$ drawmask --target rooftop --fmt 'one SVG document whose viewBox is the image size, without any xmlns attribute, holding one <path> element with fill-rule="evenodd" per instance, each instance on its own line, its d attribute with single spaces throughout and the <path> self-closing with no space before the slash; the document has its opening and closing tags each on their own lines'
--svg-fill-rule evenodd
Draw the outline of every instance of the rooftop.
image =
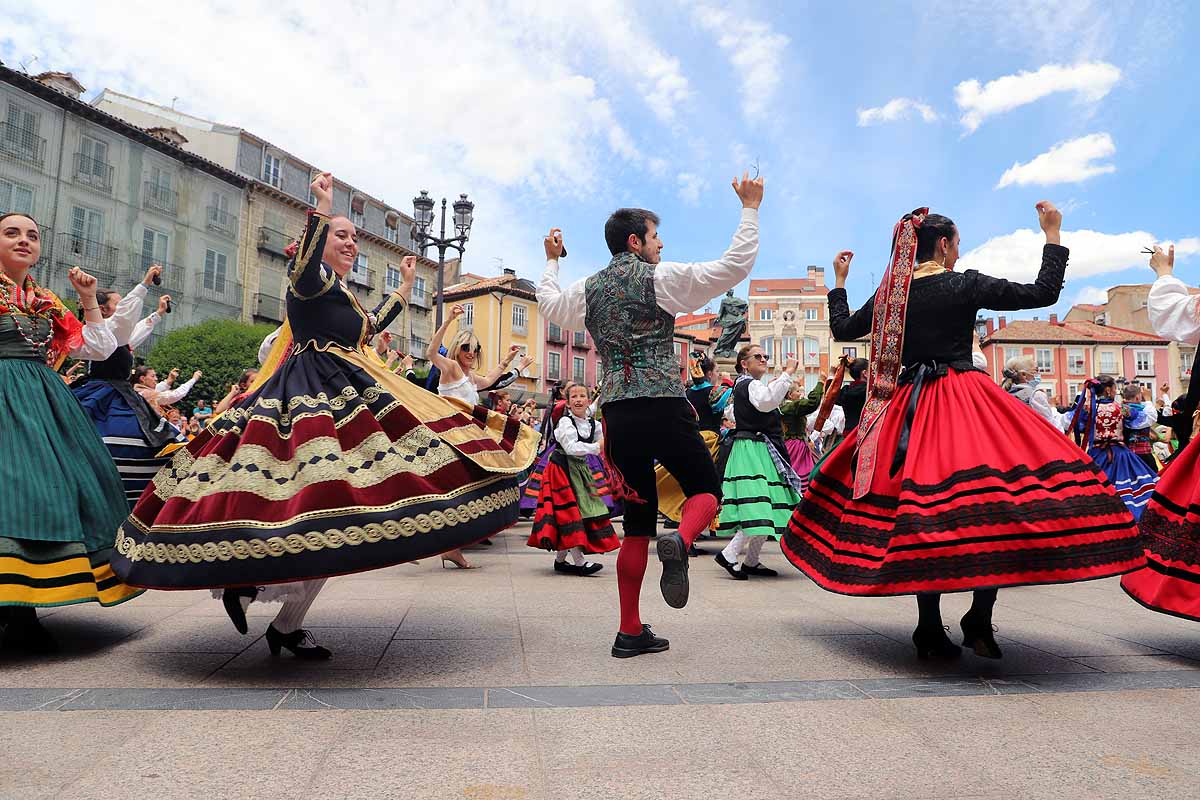
<svg viewBox="0 0 1200 800">
<path fill-rule="evenodd" d="M 1115 345 L 1132 344 L 1167 345 L 1169 341 L 1154 335 L 1085 321 L 1013 320 L 984 338 L 983 343 L 1044 343 L 1111 344 Z"/>
<path fill-rule="evenodd" d="M 506 273 L 496 277 L 487 278 L 467 273 L 461 277 L 470 279 L 445 288 L 444 297 L 446 301 L 476 297 L 493 292 L 497 292 L 536 301 L 536 288 L 533 283 L 512 273 Z"/>
</svg>

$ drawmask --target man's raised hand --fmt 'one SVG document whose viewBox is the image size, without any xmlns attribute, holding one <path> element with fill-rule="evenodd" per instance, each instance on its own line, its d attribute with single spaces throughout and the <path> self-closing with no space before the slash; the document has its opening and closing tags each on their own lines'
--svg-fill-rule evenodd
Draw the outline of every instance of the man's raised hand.
<svg viewBox="0 0 1200 800">
<path fill-rule="evenodd" d="M 748 172 L 745 172 L 740 180 L 735 177 L 732 182 L 734 190 L 742 202 L 744 208 L 758 209 L 762 202 L 764 190 L 764 178 L 760 177 L 753 179 L 749 179 Z"/>
<path fill-rule="evenodd" d="M 549 233 L 544 239 L 544 247 L 547 260 L 556 260 L 563 256 L 565 250 L 563 240 L 561 229 L 557 228 L 552 228 Z"/>
</svg>

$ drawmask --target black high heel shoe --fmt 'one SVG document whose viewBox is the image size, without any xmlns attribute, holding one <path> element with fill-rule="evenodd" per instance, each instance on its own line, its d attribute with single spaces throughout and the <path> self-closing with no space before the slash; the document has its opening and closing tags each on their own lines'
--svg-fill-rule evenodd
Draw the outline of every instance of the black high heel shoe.
<svg viewBox="0 0 1200 800">
<path fill-rule="evenodd" d="M 236 630 L 241 634 L 245 635 L 248 631 L 248 623 L 245 611 L 240 601 L 241 597 L 247 597 L 252 600 L 258 595 L 258 589 L 254 587 L 228 588 L 223 591 L 222 598 L 223 605 Z"/>
<path fill-rule="evenodd" d="M 961 648 L 950 640 L 948 636 L 949 627 L 944 627 L 925 629 L 919 627 L 913 631 L 912 638 L 919 660 L 925 661 L 929 660 L 948 661 L 958 658 L 961 654 Z"/>
<path fill-rule="evenodd" d="M 291 633 L 284 634 L 275 629 L 273 624 L 268 627 L 265 637 L 272 656 L 279 656 L 282 648 L 286 648 L 296 657 L 303 660 L 328 660 L 333 655 L 331 651 L 317 644 L 310 631 L 306 629 L 299 629 Z"/>
<path fill-rule="evenodd" d="M 977 656 L 992 659 L 1001 659 L 1003 654 L 993 634 L 996 628 L 990 622 L 980 623 L 972 619 L 969 612 L 959 621 L 964 636 L 963 647 L 972 649 Z"/>
</svg>

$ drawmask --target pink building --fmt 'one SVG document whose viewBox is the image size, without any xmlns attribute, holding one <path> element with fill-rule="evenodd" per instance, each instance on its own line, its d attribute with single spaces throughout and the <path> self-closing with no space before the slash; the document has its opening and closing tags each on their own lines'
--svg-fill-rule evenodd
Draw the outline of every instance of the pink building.
<svg viewBox="0 0 1200 800">
<path fill-rule="evenodd" d="M 594 344 L 585 330 L 569 331 L 543 318 L 544 330 L 543 359 L 543 370 L 547 391 L 557 381 L 583 383 L 589 386 L 595 386 L 598 378 L 598 358 Z"/>
</svg>

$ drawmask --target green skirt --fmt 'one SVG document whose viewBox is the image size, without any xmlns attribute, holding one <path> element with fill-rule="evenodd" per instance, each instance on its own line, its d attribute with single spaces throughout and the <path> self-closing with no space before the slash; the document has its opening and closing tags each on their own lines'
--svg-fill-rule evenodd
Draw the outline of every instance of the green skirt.
<svg viewBox="0 0 1200 800">
<path fill-rule="evenodd" d="M 128 509 L 120 477 L 94 426 L 57 373 L 36 360 L 0 359 L 0 483 L 9 499 L 0 533 L 0 605 L 55 606 L 92 601 L 114 606 L 141 593 L 117 580 L 109 565 L 109 554 Z"/>
<path fill-rule="evenodd" d="M 598 493 L 590 466 L 584 458 L 566 456 L 568 480 L 575 494 L 580 514 L 583 519 L 607 518 L 610 512 Z"/>
<path fill-rule="evenodd" d="M 769 536 L 773 538 L 781 537 L 801 497 L 778 473 L 765 440 L 737 439 L 732 444 L 725 466 L 719 522 L 716 536 L 724 538 L 733 536 L 739 529 L 747 536 Z"/>
</svg>

